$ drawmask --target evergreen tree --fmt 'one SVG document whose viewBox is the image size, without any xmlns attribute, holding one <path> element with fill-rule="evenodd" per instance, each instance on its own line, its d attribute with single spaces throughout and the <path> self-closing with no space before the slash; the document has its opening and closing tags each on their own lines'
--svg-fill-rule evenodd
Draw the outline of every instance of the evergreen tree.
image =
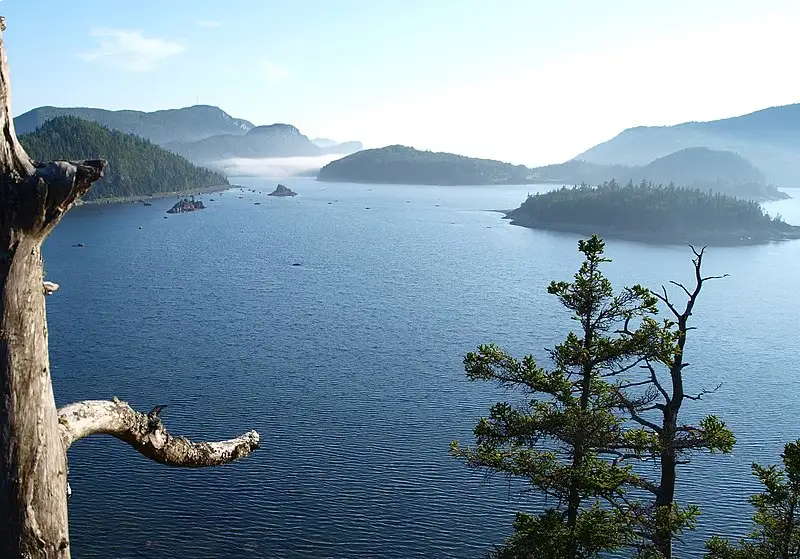
<svg viewBox="0 0 800 559">
<path fill-rule="evenodd" d="M 786 444 L 782 456 L 783 468 L 779 469 L 774 465 L 765 467 L 757 464 L 752 464 L 753 474 L 758 477 L 765 489 L 762 493 L 752 496 L 749 500 L 755 509 L 753 520 L 755 527 L 746 539 L 742 539 L 738 545 L 733 545 L 728 540 L 715 536 L 707 544 L 706 559 L 787 559 L 800 557 L 800 440 Z"/>
<path fill-rule="evenodd" d="M 624 460 L 631 452 L 634 457 L 649 448 L 642 429 L 627 429 L 625 416 L 619 412 L 619 383 L 613 382 L 616 376 L 638 365 L 644 357 L 663 351 L 662 327 L 651 317 L 657 313 L 657 298 L 648 290 L 637 284 L 615 295 L 610 282 L 599 269 L 605 261 L 603 240 L 596 236 L 578 243 L 585 260 L 571 282 L 552 282 L 548 288 L 570 312 L 580 327 L 549 353 L 554 366 L 546 370 L 530 355 L 518 360 L 493 345 L 485 345 L 467 355 L 464 362 L 468 379 L 493 381 L 505 387 L 523 390 L 528 400 L 516 407 L 505 401 L 492 406 L 489 417 L 481 419 L 475 429 L 476 447 L 467 449 L 456 442 L 451 443 L 451 453 L 471 466 L 526 479 L 532 486 L 556 501 L 539 515 L 517 513 L 514 533 L 496 555 L 503 558 L 532 557 L 568 559 L 596 557 L 601 553 L 637 543 L 635 513 L 638 509 L 626 495 L 629 489 L 644 483 Z"/>
</svg>

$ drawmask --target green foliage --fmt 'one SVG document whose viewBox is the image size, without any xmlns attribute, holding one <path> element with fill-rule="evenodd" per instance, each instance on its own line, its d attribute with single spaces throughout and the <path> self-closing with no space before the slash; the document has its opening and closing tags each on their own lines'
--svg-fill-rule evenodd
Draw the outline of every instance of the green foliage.
<svg viewBox="0 0 800 559">
<path fill-rule="evenodd" d="M 472 158 L 448 153 L 422 151 L 399 145 L 394 145 L 376 149 L 364 150 L 332 162 L 322 168 L 319 173 L 318 178 L 323 181 L 345 181 L 396 184 L 431 184 L 468 185 L 529 182 L 528 177 L 530 170 L 524 166 L 511 164 L 493 160 Z"/>
<path fill-rule="evenodd" d="M 771 219 L 756 202 L 742 200 L 725 195 L 645 182 L 635 185 L 630 183 L 624 186 L 612 181 L 597 187 L 584 186 L 569 188 L 565 187 L 548 192 L 529 196 L 521 206 L 509 214 L 515 224 L 531 227 L 581 231 L 590 230 L 612 235 L 655 240 L 660 242 L 695 241 L 715 241 L 726 238 L 768 236 L 779 234 L 795 234 L 797 229 L 780 221 Z"/>
<path fill-rule="evenodd" d="M 800 440 L 786 444 L 781 456 L 784 468 L 780 469 L 773 465 L 765 467 L 757 464 L 752 465 L 753 473 L 765 487 L 763 493 L 752 496 L 749 500 L 755 509 L 753 520 L 755 527 L 746 539 L 741 540 L 738 545 L 733 545 L 726 539 L 714 536 L 707 544 L 707 559 L 787 559 L 800 557 Z"/>
<path fill-rule="evenodd" d="M 571 558 L 597 557 L 601 552 L 636 544 L 634 508 L 626 495 L 630 487 L 640 487 L 642 482 L 631 466 L 620 460 L 631 448 L 650 449 L 652 436 L 640 429 L 628 430 L 625 416 L 619 412 L 619 385 L 613 379 L 645 357 L 664 351 L 661 327 L 651 316 L 657 314 L 657 300 L 650 291 L 636 284 L 615 295 L 608 279 L 599 270 L 605 261 L 603 240 L 595 236 L 578 244 L 585 260 L 571 282 L 553 281 L 547 291 L 558 298 L 580 327 L 549 353 L 554 367 L 545 369 L 530 355 L 518 360 L 493 345 L 484 345 L 466 355 L 464 363 L 468 379 L 497 382 L 502 387 L 520 389 L 527 398 L 517 407 L 504 401 L 493 406 L 488 417 L 481 418 L 474 431 L 476 446 L 468 449 L 453 441 L 450 453 L 470 466 L 522 478 L 559 504 L 535 516 L 518 514 L 514 534 L 497 554 L 501 557 L 548 557 Z"/>
<path fill-rule="evenodd" d="M 230 184 L 223 175 L 195 166 L 184 159 L 161 148 L 144 139 L 117 131 L 111 131 L 98 124 L 67 115 L 48 121 L 35 132 L 21 136 L 20 141 L 30 156 L 37 161 L 90 159 L 95 158 L 107 159 L 110 164 L 105 177 L 96 183 L 85 198 L 91 198 L 143 196 L 164 192 L 183 191 Z"/>
<path fill-rule="evenodd" d="M 564 521 L 562 513 L 554 509 L 549 509 L 536 516 L 518 512 L 514 524 L 514 534 L 508 538 L 503 546 L 490 555 L 494 559 L 513 559 L 526 558 L 549 559 L 565 559 L 564 550 L 569 549 L 573 539 L 578 542 L 576 557 L 595 557 L 605 551 L 619 550 L 621 546 L 620 542 L 626 541 L 630 536 L 625 515 L 619 511 L 604 509 L 595 503 L 580 514 L 574 530 L 570 530 Z"/>
</svg>

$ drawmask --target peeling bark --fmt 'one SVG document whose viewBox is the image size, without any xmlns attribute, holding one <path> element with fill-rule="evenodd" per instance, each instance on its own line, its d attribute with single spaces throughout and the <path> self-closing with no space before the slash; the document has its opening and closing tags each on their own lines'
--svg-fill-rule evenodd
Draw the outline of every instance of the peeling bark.
<svg viewBox="0 0 800 559">
<path fill-rule="evenodd" d="M 112 401 L 87 401 L 70 404 L 58 410 L 59 427 L 65 449 L 69 448 L 75 441 L 94 434 L 104 434 L 111 435 L 129 444 L 143 455 L 157 462 L 171 466 L 186 467 L 201 467 L 222 465 L 247 456 L 259 446 L 259 434 L 255 431 L 250 431 L 237 438 L 219 442 L 192 442 L 185 438 L 172 436 L 155 413 L 146 414 L 136 411 L 126 403 L 116 399 Z"/>
<path fill-rule="evenodd" d="M 67 506 L 66 450 L 74 440 L 95 433 L 107 432 L 129 443 L 150 458 L 170 465 L 195 467 L 224 463 L 246 455 L 258 446 L 258 435 L 254 432 L 220 443 L 194 443 L 169 435 L 157 417 L 145 416 L 118 402 L 76 404 L 65 409 L 60 424 L 51 384 L 45 304 L 45 294 L 52 291 L 44 281 L 41 247 L 43 241 L 73 204 L 103 175 L 107 162 L 100 160 L 70 162 L 62 161 L 40 164 L 31 161 L 17 140 L 12 119 L 8 64 L 0 37 L 0 559 L 70 559 Z M 0 17 L 0 31 L 5 29 L 5 20 Z"/>
</svg>

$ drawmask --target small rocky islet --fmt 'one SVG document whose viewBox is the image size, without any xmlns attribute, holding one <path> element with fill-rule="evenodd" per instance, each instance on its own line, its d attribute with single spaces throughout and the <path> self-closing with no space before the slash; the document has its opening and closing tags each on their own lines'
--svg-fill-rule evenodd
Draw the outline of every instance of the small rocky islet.
<svg viewBox="0 0 800 559">
<path fill-rule="evenodd" d="M 273 192 L 269 193 L 268 196 L 285 197 L 292 197 L 297 196 L 297 193 L 293 191 L 284 185 L 279 183 L 276 188 Z"/>
<path fill-rule="evenodd" d="M 191 199 L 185 198 L 179 201 L 171 208 L 166 212 L 171 214 L 191 212 L 194 211 L 205 209 L 205 207 L 202 201 L 195 201 L 193 196 Z"/>
</svg>

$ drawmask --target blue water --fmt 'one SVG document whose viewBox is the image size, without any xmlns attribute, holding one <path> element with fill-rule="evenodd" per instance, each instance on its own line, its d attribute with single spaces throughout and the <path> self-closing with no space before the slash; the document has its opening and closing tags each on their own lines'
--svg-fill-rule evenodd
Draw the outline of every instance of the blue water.
<svg viewBox="0 0 800 559">
<path fill-rule="evenodd" d="M 487 209 L 516 207 L 531 187 L 435 187 L 323 184 L 301 179 L 285 182 L 301 196 L 281 200 L 265 196 L 275 184 L 252 179 L 243 184 L 259 191 L 204 195 L 208 210 L 163 219 L 171 199 L 152 204 L 78 207 L 67 216 L 44 246 L 47 276 L 62 288 L 47 300 L 53 380 L 59 405 L 78 399 L 119 397 L 144 410 L 166 402 L 165 422 L 173 433 L 200 439 L 228 438 L 253 428 L 261 432 L 263 447 L 247 459 L 222 468 L 183 470 L 156 465 L 109 436 L 82 440 L 70 450 L 71 538 L 75 558 L 236 557 L 336 558 L 479 557 L 510 533 L 514 511 L 534 506 L 500 479 L 489 480 L 448 457 L 448 443 L 455 438 L 470 443 L 472 427 L 493 401 L 513 397 L 487 385 L 466 382 L 462 366 L 463 353 L 491 340 L 518 354 L 542 351 L 561 340 L 571 325 L 564 310 L 544 291 L 550 279 L 569 279 L 580 263 L 575 236 L 515 228 Z M 699 457 L 680 472 L 681 498 L 702 506 L 699 529 L 688 538 L 686 556 L 696 555 L 709 534 L 738 535 L 747 528 L 750 510 L 744 499 L 758 487 L 748 470 L 752 461 L 775 462 L 784 442 L 800 436 L 795 418 L 800 414 L 799 317 L 800 241 L 766 246 L 712 249 L 707 254 L 707 272 L 731 277 L 708 284 L 697 307 L 689 347 L 688 390 L 724 385 L 713 395 L 685 405 L 686 419 L 716 412 L 734 429 L 739 441 L 732 456 Z M 691 280 L 690 250 L 608 240 L 608 276 L 618 284 L 638 282 L 654 287 L 671 280 Z M 791 222 L 800 224 L 800 191 L 791 191 L 796 199 L 767 205 Z"/>
</svg>

